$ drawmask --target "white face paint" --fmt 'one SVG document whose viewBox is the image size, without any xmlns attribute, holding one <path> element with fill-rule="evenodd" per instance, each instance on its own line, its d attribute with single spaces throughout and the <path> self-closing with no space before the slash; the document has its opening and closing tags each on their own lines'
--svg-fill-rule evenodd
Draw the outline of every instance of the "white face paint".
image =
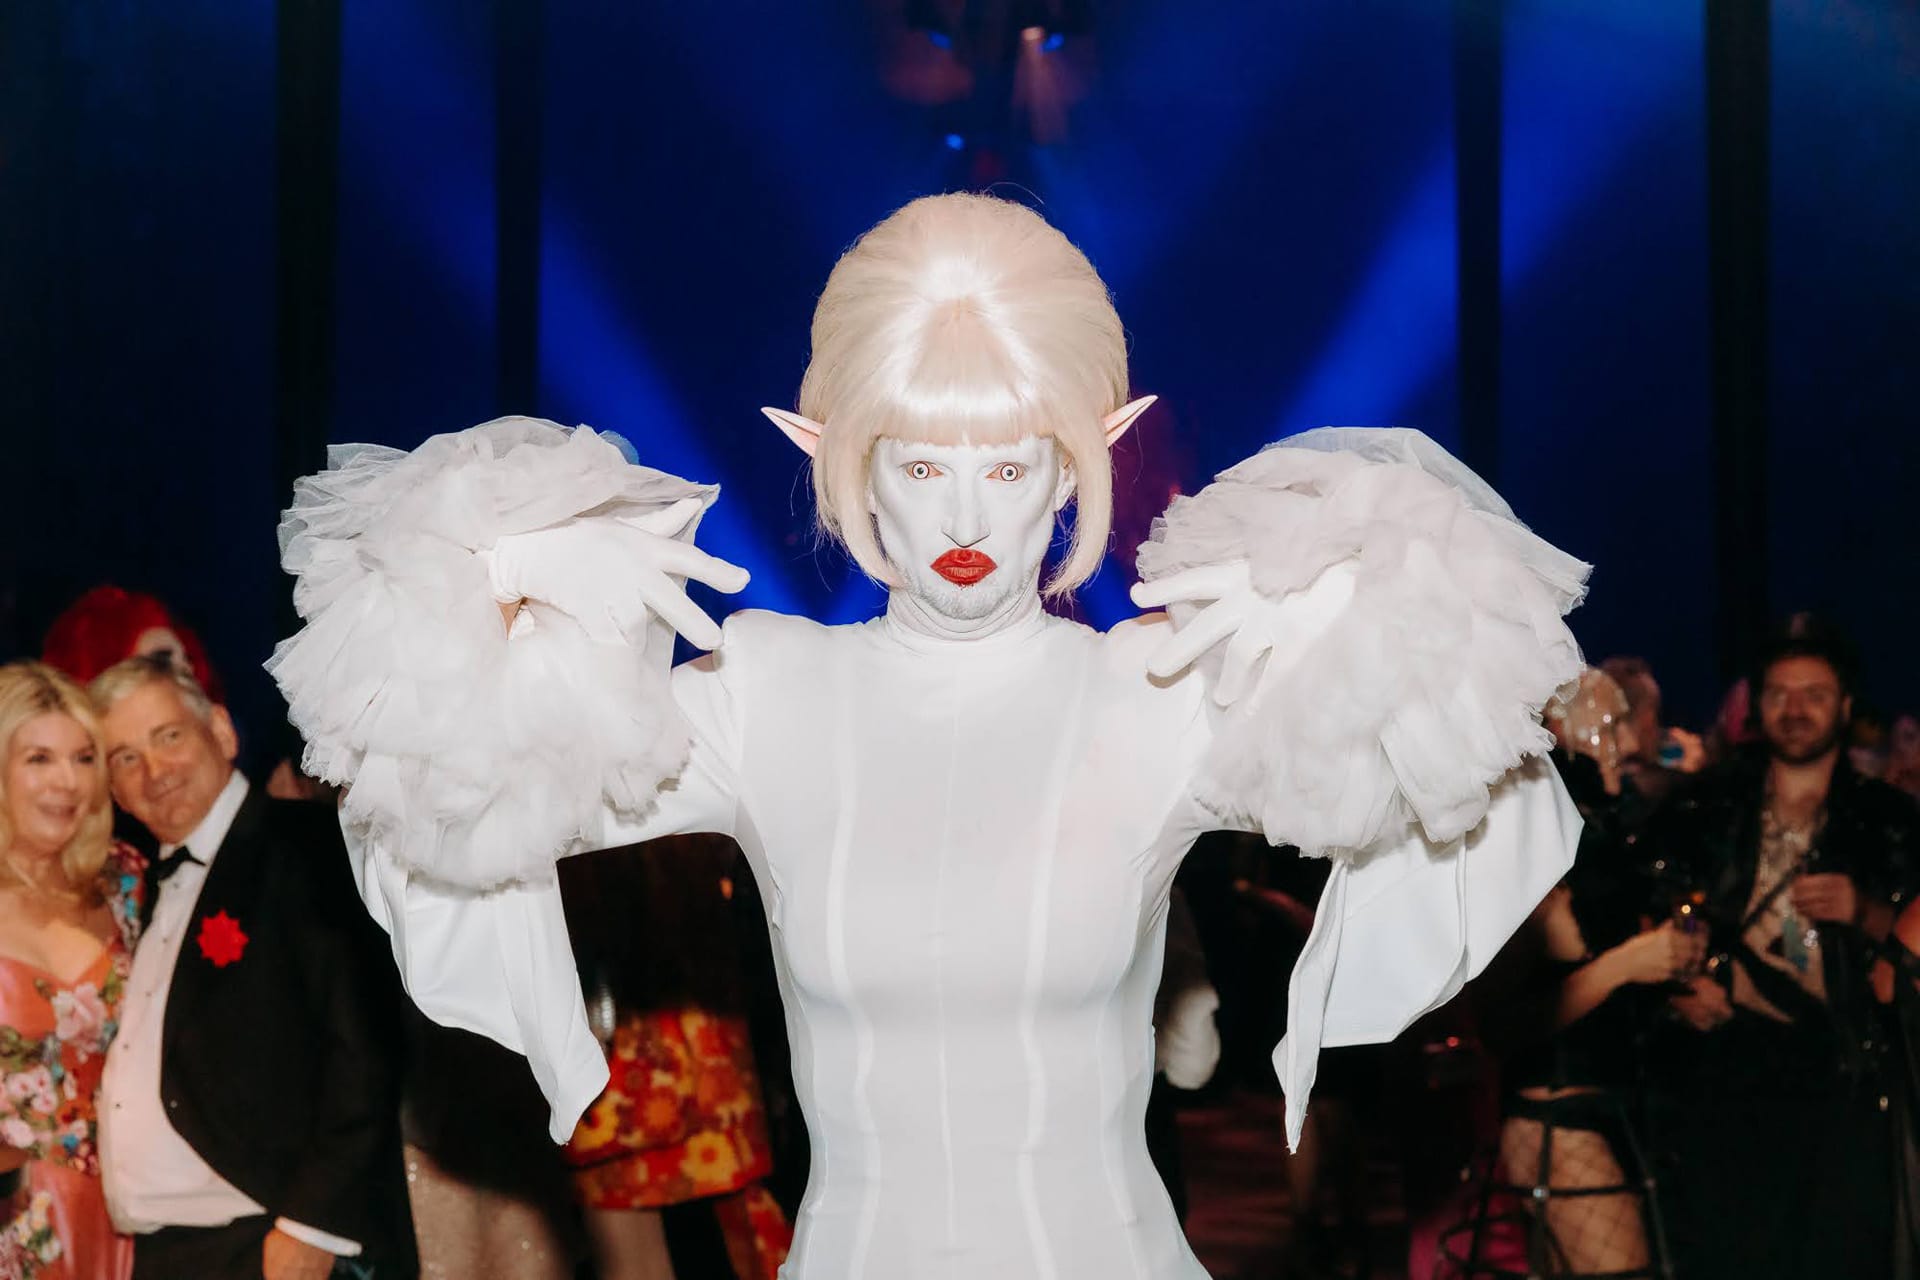
<svg viewBox="0 0 1920 1280">
<path fill-rule="evenodd" d="M 923 444 L 884 438 L 875 443 L 869 465 L 869 502 L 876 519 L 881 546 L 903 580 L 903 588 L 927 613 L 969 632 L 989 631 L 997 620 L 1014 617 L 1037 603 L 1039 573 L 1052 536 L 1055 516 L 1072 494 L 1072 476 L 1051 439 L 1031 436 L 1010 444 L 973 446 Z"/>
</svg>

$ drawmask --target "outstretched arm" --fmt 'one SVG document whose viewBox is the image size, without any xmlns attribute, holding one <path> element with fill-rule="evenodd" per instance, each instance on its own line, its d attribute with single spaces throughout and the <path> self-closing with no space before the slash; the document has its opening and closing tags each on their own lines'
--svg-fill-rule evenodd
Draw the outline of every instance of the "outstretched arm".
<svg viewBox="0 0 1920 1280">
<path fill-rule="evenodd" d="M 525 419 L 506 419 L 429 440 L 412 453 L 353 446 L 335 449 L 329 470 L 300 482 L 280 528 L 284 565 L 296 576 L 295 603 L 306 623 L 268 662 L 305 740 L 308 772 L 349 789 L 343 821 L 397 863 L 436 882 L 478 889 L 551 878 L 554 857 L 596 846 L 609 814 L 637 823 L 688 760 L 690 731 L 667 686 L 675 632 L 704 645 L 718 644 L 719 629 L 686 598 L 685 578 L 738 591 L 747 575 L 690 545 L 701 515 L 718 490 L 627 463 L 616 447 L 592 433 Z M 509 632 L 500 627 L 500 602 L 516 604 Z"/>
<path fill-rule="evenodd" d="M 340 815 L 362 899 L 387 932 L 410 995 L 434 1020 L 482 1033 L 527 1056 L 554 1109 L 553 1134 L 562 1139 L 605 1081 L 605 1062 L 587 1029 L 553 869 L 556 856 L 678 830 L 728 830 L 732 822 L 726 701 L 714 670 L 668 679 L 675 632 L 704 645 L 719 644 L 720 630 L 684 595 L 683 578 L 737 591 L 747 575 L 690 545 L 700 515 L 718 491 L 632 465 L 590 431 L 513 418 L 430 440 L 412 453 L 355 447 L 336 451 L 331 470 L 301 482 L 280 534 L 306 628 L 278 648 L 270 666 L 307 741 L 308 771 L 348 788 Z"/>
<path fill-rule="evenodd" d="M 1175 633 L 1147 663 L 1157 679 L 1191 668 L 1210 691 L 1212 743 L 1192 782 L 1193 797 L 1218 825 L 1253 831 L 1335 862 L 1308 944 L 1293 973 L 1288 1036 L 1276 1056 L 1296 1139 L 1319 1046 L 1390 1038 L 1470 978 L 1570 865 L 1579 821 L 1552 771 L 1536 760 L 1552 741 L 1538 720 L 1541 707 L 1582 668 L 1578 648 L 1561 619 L 1582 594 L 1586 567 L 1533 536 L 1478 478 L 1417 432 L 1338 429 L 1288 440 L 1227 471 L 1195 496 L 1177 499 L 1140 553 L 1139 605 L 1168 607 Z"/>
<path fill-rule="evenodd" d="M 1485 819 L 1469 835 L 1438 845 L 1411 831 L 1398 841 L 1367 852 L 1337 856 L 1306 944 L 1289 981 L 1288 1030 L 1273 1058 L 1285 1095 L 1289 1140 L 1297 1143 L 1321 1047 L 1385 1042 L 1452 997 L 1485 966 L 1569 866 L 1582 821 L 1549 764 L 1536 758 L 1495 784 Z"/>
<path fill-rule="evenodd" d="M 434 1021 L 481 1034 L 526 1057 L 551 1108 L 550 1131 L 555 1142 L 566 1141 L 579 1117 L 606 1086 L 607 1068 L 603 1048 L 590 1032 L 557 878 L 526 880 L 478 891 L 434 881 L 403 865 L 343 823 L 357 884 L 373 918 L 390 933 L 393 953 L 409 996 Z M 604 826 L 587 847 L 617 847 L 690 831 L 732 834 L 737 803 L 731 709 L 725 681 L 712 658 L 684 664 L 673 673 L 674 699 L 693 727 L 692 743 L 684 769 L 662 787 L 655 804 L 632 820 L 606 809 Z"/>
</svg>

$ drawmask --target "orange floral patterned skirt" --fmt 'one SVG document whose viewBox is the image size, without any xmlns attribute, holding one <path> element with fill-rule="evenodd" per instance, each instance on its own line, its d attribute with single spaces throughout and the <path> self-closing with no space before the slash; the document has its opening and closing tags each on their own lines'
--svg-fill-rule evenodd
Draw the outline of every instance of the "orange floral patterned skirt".
<svg viewBox="0 0 1920 1280">
<path fill-rule="evenodd" d="M 711 1197 L 737 1273 L 744 1280 L 773 1280 L 791 1242 L 791 1229 L 777 1203 L 757 1183 L 773 1170 L 766 1121 L 745 1021 L 690 1008 L 626 1014 L 617 1027 L 609 1049 L 610 1083 L 578 1124 L 566 1151 L 580 1204 L 591 1209 L 653 1209 Z"/>
</svg>

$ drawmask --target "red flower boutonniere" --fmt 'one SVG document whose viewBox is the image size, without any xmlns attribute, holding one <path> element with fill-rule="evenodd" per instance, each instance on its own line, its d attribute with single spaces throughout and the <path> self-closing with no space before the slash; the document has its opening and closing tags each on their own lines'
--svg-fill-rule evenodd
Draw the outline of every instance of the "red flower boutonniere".
<svg viewBox="0 0 1920 1280">
<path fill-rule="evenodd" d="M 224 967 L 240 959 L 249 939 L 235 919 L 223 910 L 203 918 L 197 940 L 201 952 L 215 967 Z"/>
</svg>

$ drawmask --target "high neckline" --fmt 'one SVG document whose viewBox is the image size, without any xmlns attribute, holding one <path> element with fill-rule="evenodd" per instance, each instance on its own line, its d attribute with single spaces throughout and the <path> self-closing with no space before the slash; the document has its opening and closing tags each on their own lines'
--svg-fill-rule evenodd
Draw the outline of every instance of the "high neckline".
<svg viewBox="0 0 1920 1280">
<path fill-rule="evenodd" d="M 946 653 L 994 651 L 1037 636 L 1055 621 L 1042 607 L 1037 593 L 1028 594 L 1015 609 L 1002 617 L 982 621 L 977 630 L 967 631 L 956 629 L 904 591 L 890 591 L 887 607 L 877 624 L 887 637 L 905 647 L 916 651 Z"/>
</svg>

